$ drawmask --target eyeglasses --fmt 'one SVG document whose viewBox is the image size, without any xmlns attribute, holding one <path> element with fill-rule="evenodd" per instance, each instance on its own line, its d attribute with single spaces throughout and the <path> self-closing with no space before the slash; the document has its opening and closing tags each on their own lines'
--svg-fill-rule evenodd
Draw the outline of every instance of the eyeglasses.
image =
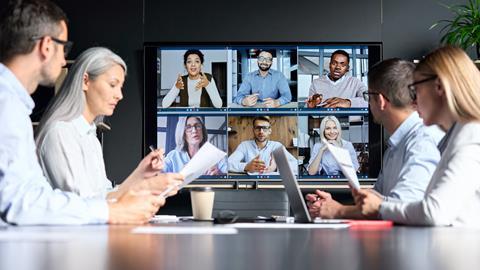
<svg viewBox="0 0 480 270">
<path fill-rule="evenodd" d="M 73 42 L 71 41 L 67 41 L 58 39 L 50 36 L 50 37 L 54 42 L 58 44 L 63 45 L 64 52 L 64 56 L 66 59 L 73 45 Z M 46 37 L 47 36 L 42 36 L 40 37 L 32 37 L 31 40 L 33 41 L 40 40 Z"/>
<path fill-rule="evenodd" d="M 369 102 L 370 98 L 370 95 L 382 95 L 381 93 L 377 92 L 368 92 L 366 91 L 362 93 L 363 97 L 366 102 Z M 387 100 L 389 99 L 385 97 Z"/>
<path fill-rule="evenodd" d="M 271 126 L 256 126 L 255 125 L 254 130 L 258 132 L 262 130 L 265 132 L 269 130 L 270 130 Z"/>
<path fill-rule="evenodd" d="M 193 128 L 194 129 L 197 131 L 202 129 L 202 125 L 200 124 L 195 124 L 193 125 L 186 125 L 185 128 L 186 132 L 193 132 Z"/>
<path fill-rule="evenodd" d="M 417 92 L 416 85 L 433 80 L 437 78 L 439 76 L 435 75 L 431 75 L 431 76 L 419 81 L 414 82 L 411 84 L 410 84 L 407 86 L 409 90 L 410 96 L 412 100 L 416 100 L 417 96 Z"/>
<path fill-rule="evenodd" d="M 266 62 L 271 63 L 273 59 L 272 58 L 260 56 L 259 58 L 258 56 L 258 61 L 261 62 Z"/>
</svg>

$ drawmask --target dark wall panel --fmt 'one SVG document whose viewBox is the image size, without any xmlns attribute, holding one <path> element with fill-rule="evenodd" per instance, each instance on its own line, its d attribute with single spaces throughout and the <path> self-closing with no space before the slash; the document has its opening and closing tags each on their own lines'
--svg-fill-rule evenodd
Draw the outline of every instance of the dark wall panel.
<svg viewBox="0 0 480 270">
<path fill-rule="evenodd" d="M 426 0 L 405 0 L 401 1 L 387 0 L 383 0 L 383 15 L 382 38 L 384 45 L 384 58 L 399 57 L 410 59 L 419 59 L 431 50 L 439 46 L 439 41 L 441 37 L 440 31 L 441 27 L 437 27 L 429 31 L 430 26 L 439 20 L 452 18 L 452 14 L 443 6 L 439 4 L 440 2 L 448 5 L 453 4 L 463 4 L 467 2 L 466 0 L 446 0 L 442 1 Z"/>
<path fill-rule="evenodd" d="M 380 16 L 381 12 L 380 0 L 371 0 L 359 1 L 355 0 L 335 1 L 308 1 L 304 0 L 283 2 L 270 0 L 266 1 L 249 0 L 235 1 L 214 0 L 198 1 L 189 0 L 180 2 L 176 1 L 167 1 L 145 0 L 145 41 L 259 41 L 357 41 L 361 42 L 370 41 L 379 41 L 381 33 Z"/>
</svg>

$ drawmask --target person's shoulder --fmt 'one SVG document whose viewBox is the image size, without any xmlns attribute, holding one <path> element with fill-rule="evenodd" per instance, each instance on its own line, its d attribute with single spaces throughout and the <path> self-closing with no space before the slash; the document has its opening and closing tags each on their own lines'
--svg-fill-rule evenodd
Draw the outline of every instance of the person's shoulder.
<svg viewBox="0 0 480 270">
<path fill-rule="evenodd" d="M 46 144 L 53 142 L 57 142 L 60 140 L 64 140 L 68 138 L 72 138 L 74 135 L 74 127 L 72 123 L 68 121 L 56 121 L 45 128 L 45 137 L 42 145 Z"/>
<path fill-rule="evenodd" d="M 253 145 L 254 141 L 252 140 L 245 140 L 239 143 L 241 144 L 237 145 L 240 147 L 247 147 L 251 145 Z"/>
<path fill-rule="evenodd" d="M 349 141 L 342 139 L 341 140 L 344 148 L 353 148 L 353 143 Z"/>
<path fill-rule="evenodd" d="M 176 149 L 172 149 L 166 156 L 166 158 L 170 158 L 170 159 L 176 156 L 179 156 L 181 153 L 182 152 Z"/>
<path fill-rule="evenodd" d="M 269 142 L 273 145 L 272 146 L 276 147 L 283 146 L 283 144 L 277 141 L 270 140 Z"/>
<path fill-rule="evenodd" d="M 454 128 L 456 132 L 456 138 L 453 140 L 459 143 L 461 142 L 467 144 L 475 143 L 480 143 L 480 136 L 477 135 L 480 133 L 480 122 L 474 121 L 470 121 L 472 122 L 464 123 L 457 123 Z"/>
</svg>

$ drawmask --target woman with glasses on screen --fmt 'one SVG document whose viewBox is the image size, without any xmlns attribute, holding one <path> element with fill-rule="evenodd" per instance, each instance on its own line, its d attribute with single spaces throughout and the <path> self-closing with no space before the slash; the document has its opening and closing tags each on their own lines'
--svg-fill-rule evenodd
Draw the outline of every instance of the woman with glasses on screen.
<svg viewBox="0 0 480 270">
<path fill-rule="evenodd" d="M 204 57 L 203 53 L 199 50 L 187 50 L 184 55 L 184 65 L 188 74 L 183 76 L 179 74 L 174 85 L 163 99 L 162 102 L 162 107 L 167 108 L 171 106 L 179 95 L 180 97 L 180 101 L 179 106 L 184 107 L 209 107 L 222 108 L 222 101 L 214 79 L 211 74 L 202 72 Z"/>
<path fill-rule="evenodd" d="M 178 174 L 156 176 L 163 165 L 162 158 L 163 152 L 159 150 L 152 152 L 141 161 L 138 166 L 116 191 L 111 191 L 112 185 L 106 175 L 101 145 L 96 135 L 96 125 L 102 121 L 104 116 L 112 115 L 117 104 L 123 98 L 122 89 L 127 69 L 124 61 L 110 50 L 105 48 L 98 47 L 86 50 L 76 60 L 64 81 L 60 90 L 45 112 L 38 128 L 36 139 L 38 157 L 44 173 L 51 184 L 55 188 L 76 193 L 83 197 L 107 197 L 111 199 L 117 198 L 134 185 L 140 188 L 153 188 L 160 192 L 164 190 L 168 184 L 177 184 L 182 177 Z M 142 180 L 152 177 L 148 183 Z"/>
<path fill-rule="evenodd" d="M 350 154 L 355 170 L 358 170 L 359 166 L 356 153 L 352 143 L 341 138 L 341 126 L 338 120 L 335 116 L 327 116 L 322 119 L 320 126 L 320 135 L 321 141 L 314 145 L 308 167 L 307 168 L 309 175 L 315 175 L 319 174 L 328 175 L 339 175 L 341 171 L 340 167 L 333 157 L 331 153 L 327 151 L 327 147 L 324 143 L 324 141 L 333 145 L 346 149 Z"/>
<path fill-rule="evenodd" d="M 190 116 L 186 117 L 180 117 L 176 129 L 175 135 L 177 147 L 170 151 L 165 158 L 163 172 L 180 172 L 181 170 L 207 141 L 208 139 L 208 134 L 202 118 L 198 116 Z M 219 175 L 226 174 L 227 170 L 226 161 L 222 160 L 217 164 L 205 172 L 204 175 Z"/>
<path fill-rule="evenodd" d="M 480 72 L 465 52 L 459 48 L 447 46 L 436 50 L 425 57 L 417 66 L 414 73 L 414 82 L 409 87 L 412 97 L 416 101 L 419 113 L 426 125 L 436 124 L 447 133 L 439 145 L 442 154 L 441 159 L 432 177 L 422 200 L 415 202 L 406 203 L 385 201 L 374 193 L 367 190 L 361 190 L 355 195 L 356 201 L 361 207 L 363 215 L 395 221 L 399 223 L 417 225 L 466 226 L 480 227 L 480 181 L 478 177 L 478 171 L 480 167 Z"/>
</svg>

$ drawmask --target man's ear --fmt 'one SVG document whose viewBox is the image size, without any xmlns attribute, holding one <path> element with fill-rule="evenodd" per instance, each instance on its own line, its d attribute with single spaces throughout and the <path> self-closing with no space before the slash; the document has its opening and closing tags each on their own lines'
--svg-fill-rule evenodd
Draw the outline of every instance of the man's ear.
<svg viewBox="0 0 480 270">
<path fill-rule="evenodd" d="M 384 94 L 379 94 L 381 95 L 377 95 L 379 106 L 382 111 L 385 110 L 386 107 L 389 101 L 382 95 Z"/>
<path fill-rule="evenodd" d="M 39 54 L 41 58 L 42 61 L 46 59 L 49 59 L 54 52 L 54 48 L 52 39 L 48 36 L 44 36 L 46 37 L 41 38 L 37 45 L 38 47 Z"/>
<path fill-rule="evenodd" d="M 87 73 L 86 72 L 83 76 L 82 83 L 82 88 L 84 91 L 88 91 L 89 85 L 89 78 Z"/>
</svg>

